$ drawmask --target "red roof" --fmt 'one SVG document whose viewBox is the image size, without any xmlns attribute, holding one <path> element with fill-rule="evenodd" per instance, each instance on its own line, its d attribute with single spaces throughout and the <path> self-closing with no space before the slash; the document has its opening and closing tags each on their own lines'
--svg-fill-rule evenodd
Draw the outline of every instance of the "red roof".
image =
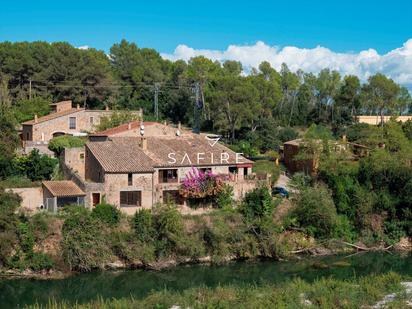
<svg viewBox="0 0 412 309">
<path fill-rule="evenodd" d="M 106 130 L 94 133 L 93 136 L 109 136 L 117 134 L 128 131 L 129 130 L 136 129 L 140 127 L 140 121 L 131 121 L 133 122 L 126 123 L 113 128 L 110 128 Z M 144 122 L 144 125 L 152 125 L 156 124 L 156 122 Z"/>
</svg>

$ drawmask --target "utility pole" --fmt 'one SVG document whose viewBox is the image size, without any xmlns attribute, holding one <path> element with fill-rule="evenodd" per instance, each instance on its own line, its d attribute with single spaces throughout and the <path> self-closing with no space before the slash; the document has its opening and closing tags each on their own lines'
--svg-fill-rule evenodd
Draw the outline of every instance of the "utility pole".
<svg viewBox="0 0 412 309">
<path fill-rule="evenodd" d="M 203 107 L 203 103 L 201 99 L 200 92 L 200 86 L 199 82 L 196 82 L 194 86 L 195 97 L 194 112 L 194 118 L 193 127 L 192 131 L 197 134 L 201 133 L 200 132 L 200 116 L 199 114 Z"/>
<path fill-rule="evenodd" d="M 32 81 L 33 80 L 29 79 L 29 100 L 33 99 L 32 98 Z"/>
<path fill-rule="evenodd" d="M 160 85 L 160 83 L 155 83 L 154 85 L 155 89 L 154 96 L 154 112 L 156 119 L 157 121 L 159 117 L 158 101 L 158 97 Z"/>
</svg>

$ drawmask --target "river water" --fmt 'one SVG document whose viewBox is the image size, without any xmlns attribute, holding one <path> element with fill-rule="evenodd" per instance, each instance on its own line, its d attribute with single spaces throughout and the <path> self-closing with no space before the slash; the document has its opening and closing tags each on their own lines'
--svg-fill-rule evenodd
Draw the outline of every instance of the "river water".
<svg viewBox="0 0 412 309">
<path fill-rule="evenodd" d="M 221 266 L 193 265 L 187 266 L 180 266 L 162 271 L 133 270 L 127 271 L 106 271 L 75 275 L 65 279 L 55 280 L 11 279 L 0 279 L 0 308 L 13 308 L 35 303 L 44 304 L 48 302 L 50 298 L 71 303 L 83 303 L 100 297 L 109 299 L 131 296 L 138 298 L 146 296 L 152 291 L 167 289 L 180 291 L 189 288 L 199 286 L 235 285 L 254 284 L 258 285 L 268 283 L 276 284 L 298 277 L 308 281 L 312 281 L 322 277 L 331 277 L 341 279 L 346 279 L 373 274 L 378 274 L 393 271 L 405 275 L 412 276 L 412 254 L 404 256 L 391 253 L 365 253 L 349 256 L 334 256 L 310 258 L 282 262 L 274 261 L 236 262 Z"/>
</svg>

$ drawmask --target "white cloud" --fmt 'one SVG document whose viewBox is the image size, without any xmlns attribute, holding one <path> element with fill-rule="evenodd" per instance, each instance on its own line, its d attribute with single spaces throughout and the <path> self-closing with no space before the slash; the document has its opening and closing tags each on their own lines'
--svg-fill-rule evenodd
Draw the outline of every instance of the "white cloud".
<svg viewBox="0 0 412 309">
<path fill-rule="evenodd" d="M 364 50 L 358 53 L 338 53 L 324 47 L 318 46 L 312 49 L 300 48 L 292 46 L 287 46 L 280 48 L 274 46 L 270 46 L 261 41 L 253 45 L 231 45 L 225 50 L 194 49 L 184 44 L 178 45 L 172 54 L 162 54 L 162 57 L 175 61 L 179 59 L 188 60 L 192 57 L 202 55 L 213 60 L 223 61 L 228 60 L 233 60 L 240 61 L 244 67 L 245 71 L 249 71 L 253 67 L 257 68 L 262 61 L 269 61 L 273 67 L 279 70 L 282 63 L 286 63 L 291 70 L 295 71 L 301 69 L 307 72 L 318 73 L 322 68 L 327 68 L 339 71 L 342 75 L 351 74 L 358 75 L 361 80 L 365 81 L 369 76 L 379 72 L 383 73 L 392 78 L 399 83 L 412 89 L 412 39 L 409 39 L 403 46 L 381 55 L 373 49 Z"/>
<path fill-rule="evenodd" d="M 88 45 L 83 45 L 85 46 L 80 46 L 76 48 L 83 50 L 86 50 L 90 48 Z"/>
</svg>

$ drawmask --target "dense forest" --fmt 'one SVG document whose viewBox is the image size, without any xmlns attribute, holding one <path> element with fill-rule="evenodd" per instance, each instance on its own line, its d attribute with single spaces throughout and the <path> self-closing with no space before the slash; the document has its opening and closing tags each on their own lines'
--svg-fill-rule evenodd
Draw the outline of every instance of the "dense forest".
<svg viewBox="0 0 412 309">
<path fill-rule="evenodd" d="M 305 126 L 314 122 L 327 124 L 335 128 L 352 122 L 352 116 L 359 114 L 407 114 L 411 108 L 412 100 L 408 90 L 381 74 L 372 75 L 365 84 L 355 76 L 341 76 L 338 72 L 325 69 L 316 74 L 301 71 L 293 72 L 284 64 L 278 72 L 267 62 L 262 62 L 258 68 L 253 68 L 249 74 L 245 74 L 241 64 L 235 61 L 215 62 L 201 56 L 193 58 L 188 62 L 180 61 L 173 62 L 163 59 L 157 51 L 147 48 L 139 48 L 136 44 L 123 40 L 111 47 L 108 55 L 96 49 L 79 49 L 62 42 L 53 43 L 39 42 L 0 43 L 0 101 L 3 107 L 15 106 L 17 120 L 22 121 L 32 117 L 34 113 L 44 114 L 48 111 L 47 102 L 68 99 L 91 108 L 101 108 L 106 105 L 113 109 L 134 109 L 143 108 L 147 118 L 154 117 L 154 98 L 157 91 L 159 104 L 159 118 L 193 126 L 195 91 L 197 84 L 201 110 L 199 117 L 201 128 L 222 134 L 232 141 L 240 139 L 249 141 L 260 148 L 276 146 L 267 134 L 279 127 Z"/>
</svg>

